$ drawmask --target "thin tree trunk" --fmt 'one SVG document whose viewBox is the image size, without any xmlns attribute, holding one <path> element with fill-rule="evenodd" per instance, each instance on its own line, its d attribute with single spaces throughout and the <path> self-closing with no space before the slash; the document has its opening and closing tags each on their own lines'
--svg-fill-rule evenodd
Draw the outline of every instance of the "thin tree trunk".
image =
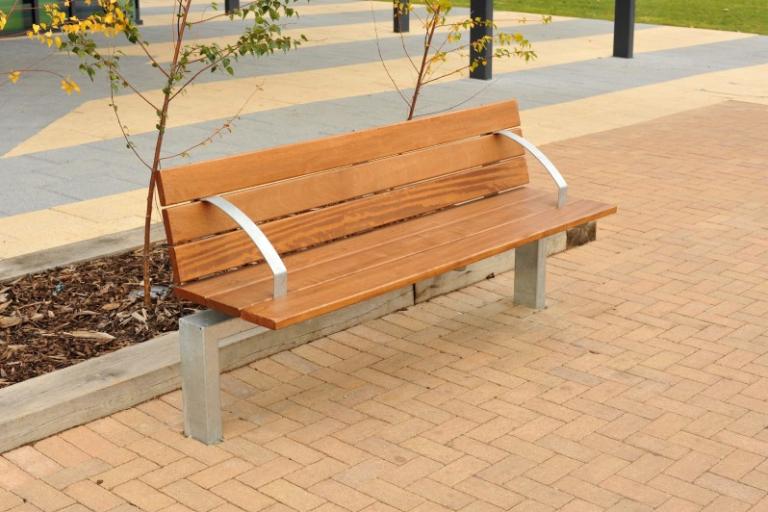
<svg viewBox="0 0 768 512">
<path fill-rule="evenodd" d="M 412 120 L 415 113 L 416 106 L 420 91 L 423 84 L 426 67 L 428 60 L 429 52 L 431 48 L 433 37 L 437 26 L 440 9 L 438 7 L 435 11 L 433 16 L 431 25 L 428 29 L 428 35 L 425 42 L 424 50 L 413 95 L 410 104 L 409 114 L 408 115 L 407 120 Z"/>
<path fill-rule="evenodd" d="M 158 126 L 158 133 L 154 155 L 146 200 L 144 231 L 143 262 L 144 288 L 144 303 L 146 307 L 151 307 L 152 302 L 151 297 L 151 277 L 150 273 L 151 253 L 151 225 L 157 176 L 159 169 L 161 152 L 167 118 L 167 114 L 169 102 L 169 93 L 166 92 Z"/>
<path fill-rule="evenodd" d="M 157 177 L 160 165 L 161 153 L 167 121 L 173 86 L 173 79 L 176 75 L 180 50 L 182 46 L 186 24 L 192 0 L 185 0 L 182 8 L 184 9 L 178 27 L 178 35 L 170 68 L 168 83 L 164 91 L 163 105 L 159 115 L 158 132 L 146 200 L 144 231 L 143 260 L 144 296 L 144 303 L 147 308 L 152 306 L 150 265 L 151 261 L 151 224 Z"/>
</svg>

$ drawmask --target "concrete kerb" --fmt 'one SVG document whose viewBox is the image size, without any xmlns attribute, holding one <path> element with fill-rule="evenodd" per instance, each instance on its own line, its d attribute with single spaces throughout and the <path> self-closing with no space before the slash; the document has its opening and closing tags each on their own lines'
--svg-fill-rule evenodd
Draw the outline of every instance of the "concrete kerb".
<svg viewBox="0 0 768 512">
<path fill-rule="evenodd" d="M 2 260 L 0 258 L 0 283 L 12 280 L 25 275 L 37 273 L 52 269 L 59 268 L 90 260 L 128 252 L 139 248 L 143 242 L 143 228 L 137 228 L 131 230 L 110 234 L 95 238 Z M 165 234 L 162 224 L 153 224 L 150 235 L 152 242 L 165 241 Z"/>
<path fill-rule="evenodd" d="M 125 409 L 180 388 L 180 357 L 177 332 L 170 332 L 148 341 L 16 384 L 0 390 L 0 453 Z M 254 336 L 223 341 L 221 348 L 221 370 L 227 371 L 370 320 L 514 269 L 514 250 L 479 262 L 311 320 L 278 331 L 260 330 Z M 24 267 L 34 272 L 65 266 L 78 261 L 133 250 L 138 247 L 137 232 L 133 230 L 35 254 L 29 262 L 0 262 L 0 280 L 17 277 Z M 587 232 L 592 236 L 577 237 L 582 244 L 594 239 L 594 222 L 551 237 L 547 241 L 547 254 L 555 254 L 577 244 L 568 244 L 576 231 Z M 77 247 L 82 250 L 76 259 Z"/>
</svg>

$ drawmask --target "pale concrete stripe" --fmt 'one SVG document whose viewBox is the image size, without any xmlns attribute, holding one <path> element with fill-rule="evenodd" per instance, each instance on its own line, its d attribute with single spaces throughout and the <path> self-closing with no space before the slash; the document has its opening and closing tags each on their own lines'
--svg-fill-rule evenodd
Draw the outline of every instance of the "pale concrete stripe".
<svg viewBox="0 0 768 512">
<path fill-rule="evenodd" d="M 698 75 L 677 80 L 615 92 L 559 104 L 522 111 L 523 124 L 527 137 L 538 145 L 635 124 L 664 116 L 718 103 L 727 100 L 736 100 L 768 104 L 764 85 L 768 70 L 768 64 Z M 6 258 L 138 227 L 143 226 L 144 190 L 139 190 L 56 207 L 48 210 L 0 218 L 0 258 Z M 568 168 L 562 168 L 564 175 L 568 177 Z"/>
<path fill-rule="evenodd" d="M 297 28 L 284 30 L 283 34 L 297 39 L 303 35 L 309 40 L 302 43 L 300 47 L 310 47 L 373 40 L 377 37 L 377 32 L 374 28 L 374 21 L 364 23 Z M 158 62 L 168 62 L 172 59 L 173 48 L 170 42 L 158 42 L 152 44 L 149 49 Z M 196 39 L 190 39 L 187 44 L 206 44 L 217 43 L 222 46 L 237 42 L 239 34 Z M 399 38 L 400 35 L 391 31 L 391 20 L 384 21 L 377 19 L 375 25 L 380 40 Z M 495 22 L 499 29 L 507 29 L 520 26 L 514 13 L 503 13 L 506 14 Z M 135 45 L 128 45 L 113 48 L 127 56 L 144 56 L 143 50 Z M 455 16 L 448 19 L 449 24 L 463 21 L 465 17 Z M 525 26 L 538 25 L 542 23 L 529 18 Z"/>
<path fill-rule="evenodd" d="M 146 195 L 145 190 L 134 190 L 129 192 L 63 205 L 48 209 L 0 218 L 0 259 L 13 257 L 59 246 L 78 241 L 86 240 L 143 226 L 143 207 Z"/>
<path fill-rule="evenodd" d="M 246 114 L 293 105 L 387 92 L 394 90 L 380 62 L 375 60 L 366 63 L 296 72 L 218 81 L 193 85 L 187 95 L 179 97 L 174 103 L 169 123 L 169 129 L 207 121 L 232 117 L 243 106 L 238 102 L 221 102 L 223 95 L 233 98 L 248 98 L 256 88 L 262 89 L 241 111 Z M 121 137 L 121 132 L 105 99 L 86 101 L 70 113 L 58 119 L 4 155 L 9 157 Z M 612 34 L 594 36 L 547 41 L 535 45 L 540 58 L 526 65 L 515 59 L 498 59 L 493 65 L 497 74 L 602 58 L 610 55 Z M 750 35 L 728 32 L 686 29 L 673 27 L 656 27 L 638 32 L 636 38 L 637 52 L 650 52 L 751 37 Z M 135 95 L 124 95 L 117 98 L 123 122 L 129 127 L 132 134 L 152 132 L 156 123 L 153 110 Z M 386 60 L 387 68 L 402 88 L 408 88 L 413 82 L 415 74 L 407 59 Z M 154 90 L 143 93 L 158 104 L 161 92 Z M 460 66 L 466 57 L 454 55 L 454 66 Z M 442 69 L 452 69 L 450 61 Z M 460 79 L 459 74 L 446 80 Z"/>
<path fill-rule="evenodd" d="M 298 2 L 292 6 L 303 16 L 329 14 L 339 14 L 350 13 L 369 12 L 372 7 L 377 11 L 390 13 L 392 10 L 392 5 L 384 2 L 370 2 L 363 1 L 359 2 L 323 3 L 317 4 Z M 170 20 L 173 15 L 170 10 L 172 3 L 164 1 L 155 5 L 169 8 L 169 13 L 141 15 L 143 26 L 161 26 L 169 24 Z M 206 16 L 217 15 L 216 11 L 209 9 L 206 11 L 197 11 L 192 13 L 190 20 L 195 21 L 200 20 L 203 13 Z M 224 4 L 222 0 L 218 13 L 222 12 L 224 8 Z M 219 22 L 230 22 L 226 17 Z M 247 2 L 241 2 L 242 6 Z"/>
<path fill-rule="evenodd" d="M 664 116 L 732 100 L 768 104 L 765 84 L 768 73 L 768 64 L 697 75 L 667 82 L 629 89 L 522 111 L 522 124 L 525 128 L 526 135 L 538 144 L 543 144 L 637 124 Z"/>
<path fill-rule="evenodd" d="M 337 14 L 342 15 L 363 12 L 370 12 L 372 7 L 377 14 L 392 13 L 392 6 L 384 2 L 344 2 L 346 3 L 328 4 L 311 4 L 300 3 L 294 6 L 299 14 L 299 16 L 312 16 L 320 14 Z M 159 27 L 169 24 L 173 15 L 169 9 L 169 13 L 142 15 L 141 20 L 146 27 Z M 201 15 L 210 16 L 214 16 L 218 12 L 209 10 L 204 12 L 194 12 L 190 18 L 191 21 L 197 21 L 203 19 Z M 208 23 L 230 23 L 229 18 L 222 18 L 214 20 Z M 165 2 L 162 7 L 168 7 L 169 3 Z M 220 9 L 224 9 L 224 4 L 222 1 Z"/>
<path fill-rule="evenodd" d="M 387 21 L 390 28 L 392 23 L 391 17 L 392 9 L 392 4 L 388 2 L 374 1 L 359 1 L 357 2 L 329 3 L 312 4 L 298 3 L 294 6 L 300 17 L 305 16 L 332 14 L 340 15 L 374 11 L 378 20 Z M 169 13 L 141 15 L 143 26 L 163 26 L 169 24 L 173 15 L 170 11 L 170 4 L 163 2 L 162 6 L 169 8 Z M 495 11 L 494 16 L 494 21 L 502 21 L 512 16 L 523 17 L 533 20 L 541 17 L 540 13 L 536 14 L 507 11 Z M 195 21 L 202 19 L 202 15 L 209 16 L 218 14 L 214 11 L 208 10 L 204 12 L 194 12 L 190 20 Z M 553 21 L 569 20 L 575 18 L 562 16 L 552 16 Z M 229 18 L 223 17 L 210 22 L 214 23 L 230 23 Z M 417 27 L 413 24 L 418 22 L 417 16 L 412 14 L 411 19 L 412 30 Z M 223 9 L 223 2 L 220 8 Z"/>
</svg>

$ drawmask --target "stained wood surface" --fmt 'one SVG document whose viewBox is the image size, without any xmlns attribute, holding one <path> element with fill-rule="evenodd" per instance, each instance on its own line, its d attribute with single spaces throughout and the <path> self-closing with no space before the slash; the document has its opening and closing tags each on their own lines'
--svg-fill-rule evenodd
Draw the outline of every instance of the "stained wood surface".
<svg viewBox="0 0 768 512">
<path fill-rule="evenodd" d="M 388 255 L 396 256 L 417 251 L 422 243 L 434 243 L 443 240 L 445 236 L 456 236 L 466 230 L 483 228 L 528 212 L 532 209 L 543 209 L 544 197 L 540 193 L 526 189 L 499 196 L 497 201 L 486 200 L 478 202 L 476 208 L 462 207 L 437 213 L 426 217 L 380 229 L 361 235 L 290 256 L 285 261 L 289 274 L 289 292 L 300 289 L 308 283 L 313 284 L 321 275 L 324 280 L 333 280 L 366 265 L 372 257 L 375 261 Z M 216 283 L 203 297 L 207 306 L 234 315 L 246 307 L 271 298 L 271 273 L 265 268 L 256 275 L 254 280 L 246 281 L 242 275 L 229 286 Z M 183 286 L 184 290 L 200 289 L 199 285 Z"/>
<path fill-rule="evenodd" d="M 355 165 L 336 168 L 223 195 L 256 223 L 385 190 L 439 177 L 450 173 L 505 161 L 523 155 L 523 150 L 519 145 L 506 138 L 495 135 L 487 135 L 448 143 L 402 154 L 398 154 Z M 203 202 L 193 202 L 169 208 L 164 210 L 166 222 L 172 226 L 168 241 L 174 244 L 227 231 L 237 227 L 234 221 L 214 207 Z M 515 171 L 521 173 L 520 184 L 527 182 L 524 167 L 517 166 Z"/>
<path fill-rule="evenodd" d="M 360 198 L 267 223 L 260 226 L 279 253 L 284 253 L 326 242 L 464 202 L 515 188 L 527 182 L 527 173 L 524 159 L 520 157 L 502 164 L 464 171 L 414 185 Z M 259 260 L 261 255 L 245 233 L 239 230 L 172 247 L 178 282 L 184 282 Z"/>
<path fill-rule="evenodd" d="M 351 238 L 345 239 L 307 251 L 287 256 L 284 260 L 290 275 L 305 268 L 340 255 L 354 255 L 368 247 L 373 247 L 395 241 L 412 233 L 416 233 L 468 217 L 480 215 L 499 207 L 505 207 L 513 203 L 534 200 L 549 201 L 551 207 L 555 207 L 556 199 L 552 193 L 547 197 L 541 192 L 526 187 L 502 195 L 463 205 L 459 208 L 451 209 L 403 223 L 396 224 Z M 180 287 L 176 287 L 176 293 L 185 298 L 210 306 L 206 299 L 211 296 L 254 284 L 260 281 L 271 280 L 271 273 L 264 264 L 246 267 L 211 278 L 195 281 Z"/>
<path fill-rule="evenodd" d="M 254 152 L 232 157 L 187 165 L 162 171 L 158 183 L 161 205 L 166 206 L 278 181 L 337 167 L 358 163 L 489 133 L 508 128 L 518 127 L 520 123 L 517 102 L 512 100 L 459 111 L 432 116 L 372 129 Z"/>
<path fill-rule="evenodd" d="M 552 206 L 551 194 L 537 193 L 526 188 L 469 205 L 475 207 L 471 213 L 460 207 L 344 240 L 289 257 L 286 261 L 289 271 L 289 295 L 276 300 L 271 300 L 271 274 L 261 265 L 232 274 L 228 282 L 214 283 L 218 278 L 179 289 L 180 294 L 231 315 L 239 315 L 248 320 L 272 328 L 281 328 L 385 292 L 468 264 L 579 224 L 613 213 L 616 208 L 591 201 L 573 201 L 560 211 Z"/>
<path fill-rule="evenodd" d="M 282 328 L 367 299 L 408 284 L 449 271 L 555 233 L 559 231 L 615 213 L 616 209 L 597 202 L 583 200 L 573 202 L 563 209 L 549 209 L 538 214 L 519 217 L 512 221 L 459 239 L 447 233 L 442 243 L 431 245 L 422 245 L 420 252 L 406 253 L 395 259 L 382 258 L 381 263 L 358 269 L 330 282 L 322 281 L 275 300 L 269 300 L 241 311 L 240 316 L 244 319 L 274 329 Z"/>
</svg>

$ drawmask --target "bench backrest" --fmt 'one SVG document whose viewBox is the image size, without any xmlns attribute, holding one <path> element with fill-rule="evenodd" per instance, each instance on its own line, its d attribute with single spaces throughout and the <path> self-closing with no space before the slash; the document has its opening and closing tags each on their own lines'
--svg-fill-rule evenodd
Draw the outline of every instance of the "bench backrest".
<svg viewBox="0 0 768 512">
<path fill-rule="evenodd" d="M 503 129 L 516 129 L 520 125 L 518 107 L 514 100 L 476 108 L 431 116 L 387 126 L 167 169 L 160 172 L 158 186 L 176 282 L 182 283 L 261 260 L 261 255 L 244 232 L 227 215 L 199 199 L 219 194 L 232 202 L 260 226 L 279 253 L 284 254 L 487 196 L 528 183 L 528 174 L 522 148 L 508 139 L 492 134 Z"/>
</svg>

